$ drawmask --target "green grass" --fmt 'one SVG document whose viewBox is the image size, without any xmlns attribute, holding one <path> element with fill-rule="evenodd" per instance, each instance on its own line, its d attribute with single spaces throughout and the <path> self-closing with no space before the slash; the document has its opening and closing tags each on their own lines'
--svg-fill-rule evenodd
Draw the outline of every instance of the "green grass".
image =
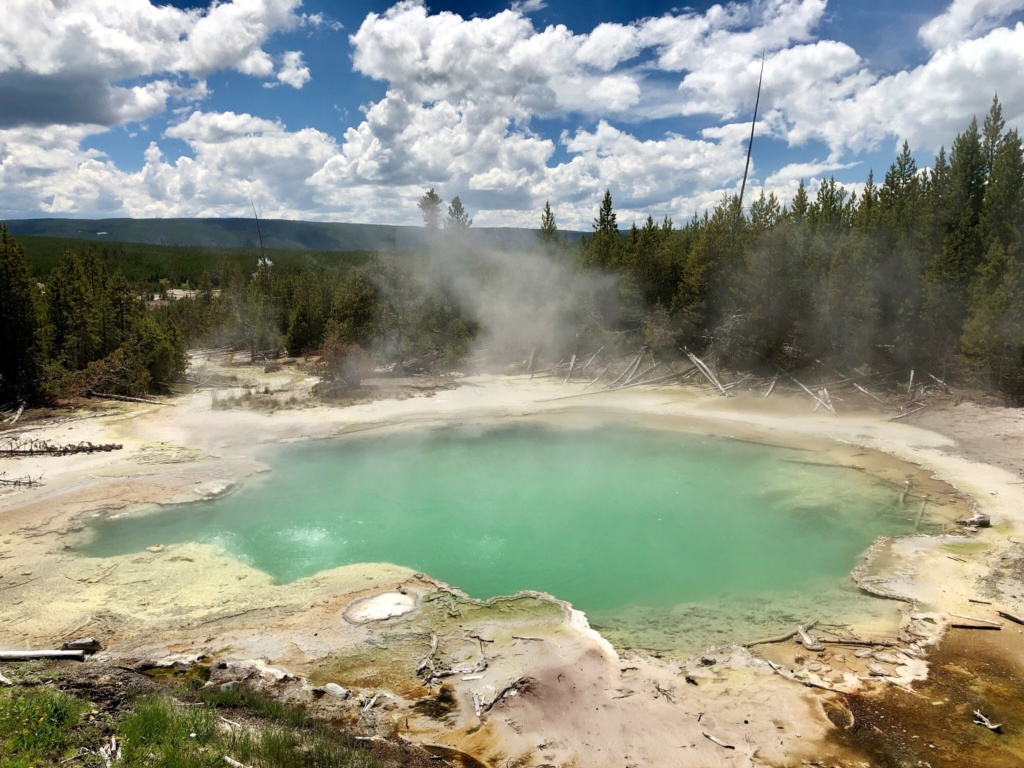
<svg viewBox="0 0 1024 768">
<path fill-rule="evenodd" d="M 0 765 L 4 768 L 51 764 L 73 752 L 80 733 L 78 728 L 83 716 L 90 708 L 87 703 L 49 687 L 0 690 Z"/>
<path fill-rule="evenodd" d="M 187 685 L 137 696 L 122 711 L 98 711 L 89 701 L 64 693 L 49 685 L 0 689 L 0 768 L 39 768 L 72 764 L 89 768 L 105 764 L 97 751 L 114 737 L 122 749 L 118 768 L 223 768 L 225 755 L 254 768 L 393 768 L 394 764 L 380 761 L 359 748 L 351 736 L 308 717 L 303 709 L 287 706 L 244 687 L 224 692 L 216 688 L 196 693 Z"/>
</svg>

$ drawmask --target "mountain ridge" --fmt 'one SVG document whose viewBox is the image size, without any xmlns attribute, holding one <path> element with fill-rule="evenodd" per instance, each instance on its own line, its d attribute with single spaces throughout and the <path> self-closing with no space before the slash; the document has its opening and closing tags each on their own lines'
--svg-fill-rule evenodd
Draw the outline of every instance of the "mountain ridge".
<svg viewBox="0 0 1024 768">
<path fill-rule="evenodd" d="M 420 250 L 430 244 L 429 232 L 421 226 L 302 221 L 278 219 L 259 219 L 259 235 L 254 218 L 197 218 L 147 219 L 115 218 L 103 219 L 36 218 L 7 220 L 10 235 L 71 238 L 88 241 L 219 248 L 259 248 L 261 234 L 264 248 L 333 251 L 377 250 L 382 251 Z M 474 245 L 505 250 L 526 248 L 535 244 L 538 230 L 508 227 L 472 227 L 467 232 L 467 239 Z M 573 242 L 585 233 L 566 230 L 565 235 Z"/>
</svg>

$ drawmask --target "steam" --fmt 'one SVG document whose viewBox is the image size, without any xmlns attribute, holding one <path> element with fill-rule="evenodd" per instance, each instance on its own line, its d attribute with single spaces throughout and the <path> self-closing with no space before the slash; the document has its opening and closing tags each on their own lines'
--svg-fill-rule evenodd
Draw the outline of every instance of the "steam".
<svg viewBox="0 0 1024 768">
<path fill-rule="evenodd" d="M 578 271 L 574 249 L 528 250 L 505 251 L 452 242 L 449 237 L 428 251 L 426 267 L 440 289 L 450 291 L 464 313 L 479 325 L 473 352 L 495 362 L 522 358 L 534 351 L 541 357 L 567 354 L 577 351 L 588 331 L 588 317 L 595 308 L 596 297 L 614 287 L 618 277 Z"/>
</svg>

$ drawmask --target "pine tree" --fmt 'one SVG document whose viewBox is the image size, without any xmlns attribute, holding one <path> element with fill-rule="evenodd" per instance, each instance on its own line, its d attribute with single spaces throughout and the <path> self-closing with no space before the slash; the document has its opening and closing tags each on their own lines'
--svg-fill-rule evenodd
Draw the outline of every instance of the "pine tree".
<svg viewBox="0 0 1024 768">
<path fill-rule="evenodd" d="M 541 226 L 538 235 L 538 239 L 541 244 L 552 247 L 558 244 L 558 231 L 553 213 L 549 201 L 546 201 L 541 218 Z"/>
<path fill-rule="evenodd" d="M 446 231 L 457 236 L 464 234 L 472 224 L 472 220 L 469 218 L 468 213 L 463 206 L 459 196 L 455 196 L 448 207 L 447 212 L 447 216 L 444 222 L 444 227 Z"/>
<path fill-rule="evenodd" d="M 443 204 L 442 198 L 437 194 L 432 187 L 418 201 L 417 206 L 420 210 L 426 228 L 431 231 L 435 231 L 439 229 L 441 224 L 441 211 Z"/>
<path fill-rule="evenodd" d="M 40 354 L 37 336 L 39 327 L 36 303 L 37 289 L 26 264 L 22 247 L 9 236 L 6 225 L 0 225 L 0 327 L 3 338 L 0 355 L 0 402 L 35 399 L 39 391 Z"/>
<path fill-rule="evenodd" d="M 981 221 L 984 242 L 987 246 L 997 241 L 1005 247 L 1020 240 L 1021 230 L 1024 225 L 1024 150 L 1019 133 L 1015 129 L 1008 132 L 1001 141 L 994 157 L 984 197 Z"/>
<path fill-rule="evenodd" d="M 962 356 L 965 368 L 990 386 L 1003 392 L 1018 404 L 1024 402 L 1024 267 L 1014 248 L 1008 250 L 996 241 L 989 249 L 978 275 L 971 287 L 969 314 L 964 326 L 961 342 Z"/>
</svg>

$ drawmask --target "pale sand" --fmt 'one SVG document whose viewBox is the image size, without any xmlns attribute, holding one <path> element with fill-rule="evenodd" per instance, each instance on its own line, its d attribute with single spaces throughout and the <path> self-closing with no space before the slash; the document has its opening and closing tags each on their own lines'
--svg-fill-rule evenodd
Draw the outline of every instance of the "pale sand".
<svg viewBox="0 0 1024 768">
<path fill-rule="evenodd" d="M 909 477 L 936 500 L 948 497 L 950 486 L 971 497 L 995 524 L 969 540 L 959 537 L 911 537 L 877 543 L 870 588 L 916 601 L 903 609 L 900 636 L 909 654 L 875 661 L 900 685 L 926 673 L 921 649 L 937 636 L 950 611 L 993 619 L 990 608 L 967 602 L 970 597 L 995 595 L 1007 610 L 1024 613 L 1021 591 L 992 567 L 1010 554 L 1024 521 L 1024 492 L 1011 457 L 1023 455 L 1018 412 L 976 408 L 930 425 L 953 430 L 967 449 L 993 431 L 1009 436 L 985 464 L 972 461 L 953 439 L 870 411 L 811 414 L 809 398 L 780 396 L 723 398 L 680 388 L 582 394 L 579 387 L 519 377 L 478 377 L 433 397 L 383 401 L 342 408 L 318 407 L 268 413 L 212 409 L 210 392 L 179 398 L 176 407 L 115 406 L 106 414 L 32 428 L 32 436 L 59 441 L 122 442 L 118 453 L 1 461 L 8 476 L 43 475 L 45 486 L 0 495 L 0 647 L 50 647 L 79 634 L 96 635 L 116 658 L 209 654 L 231 663 L 254 658 L 321 683 L 333 680 L 371 696 L 387 690 L 389 705 L 363 712 L 357 703 L 319 702 L 327 715 L 346 711 L 357 727 L 460 748 L 492 764 L 519 758 L 521 765 L 638 766 L 799 765 L 801 760 L 840 759 L 825 740 L 832 727 L 820 703 L 830 694 L 796 684 L 762 660 L 773 659 L 802 681 L 848 690 L 863 685 L 867 661 L 846 650 L 809 655 L 793 643 L 757 647 L 757 656 L 733 645 L 684 661 L 616 651 L 567 606 L 541 596 L 495 601 L 484 607 L 437 590 L 437 582 L 394 565 L 369 564 L 338 568 L 285 586 L 205 545 L 188 544 L 103 560 L 80 558 L 66 551 L 90 517 L 103 514 L 139 514 L 158 504 L 178 503 L 223 492 L 262 468 L 251 456 L 261 444 L 383 429 L 528 418 L 582 426 L 617 421 L 815 447 L 897 483 Z M 450 677 L 460 708 L 447 725 L 413 713 L 405 705 L 426 693 L 413 671 L 429 650 L 431 633 L 439 636 L 438 664 L 471 666 L 486 657 L 485 672 Z M 276 375 L 250 374 L 258 383 L 298 392 L 309 383 L 287 369 Z M 477 717 L 473 698 L 487 702 L 520 676 L 529 678 L 525 689 Z M 414 604 L 417 608 L 378 623 L 355 624 L 345 619 L 375 606 L 387 612 Z M 311 699 L 308 685 L 268 678 L 284 698 Z M 858 632 L 876 635 L 892 628 L 858 625 Z M 707 735 L 736 747 L 728 751 Z"/>
</svg>

